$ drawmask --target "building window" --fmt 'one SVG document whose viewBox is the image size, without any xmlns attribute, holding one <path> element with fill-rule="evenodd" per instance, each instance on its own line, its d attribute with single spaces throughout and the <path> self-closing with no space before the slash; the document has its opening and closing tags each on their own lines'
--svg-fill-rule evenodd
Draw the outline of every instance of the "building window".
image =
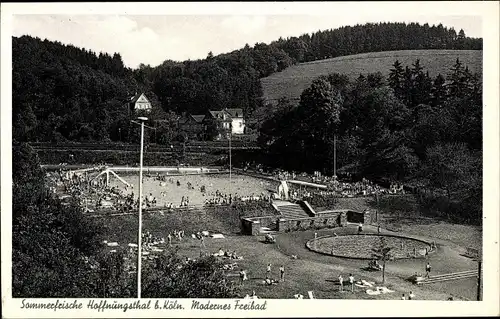
<svg viewBox="0 0 500 319">
<path fill-rule="evenodd" d="M 239 122 L 241 128 L 243 126 L 243 122 Z"/>
</svg>

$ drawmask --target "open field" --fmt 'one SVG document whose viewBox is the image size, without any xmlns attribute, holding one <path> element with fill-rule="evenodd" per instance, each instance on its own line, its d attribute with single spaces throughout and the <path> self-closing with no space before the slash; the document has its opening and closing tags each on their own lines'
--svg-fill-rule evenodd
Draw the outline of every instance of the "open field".
<svg viewBox="0 0 500 319">
<path fill-rule="evenodd" d="M 435 77 L 438 74 L 446 75 L 451 67 L 455 62 L 458 57 L 464 65 L 468 66 L 470 71 L 480 73 L 482 72 L 482 51 L 477 50 L 406 50 L 404 51 L 391 51 L 360 54 L 340 57 L 298 64 L 290 67 L 281 72 L 275 73 L 268 77 L 261 79 L 263 90 L 264 100 L 274 100 L 284 97 L 295 99 L 300 97 L 302 91 L 308 87 L 314 79 L 322 75 L 327 75 L 333 73 L 337 73 L 344 74 L 353 79 L 357 77 L 361 74 L 380 72 L 384 75 L 388 74 L 395 60 L 399 60 L 403 66 L 407 65 L 410 66 L 416 59 L 420 59 L 420 64 L 424 67 L 424 71 L 428 70 L 431 77 Z"/>
</svg>

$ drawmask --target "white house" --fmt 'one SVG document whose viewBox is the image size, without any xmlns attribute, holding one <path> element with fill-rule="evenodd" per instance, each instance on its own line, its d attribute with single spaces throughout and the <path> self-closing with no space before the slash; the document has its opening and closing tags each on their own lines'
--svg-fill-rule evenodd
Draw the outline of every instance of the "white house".
<svg viewBox="0 0 500 319">
<path fill-rule="evenodd" d="M 129 103 L 131 112 L 132 111 L 144 111 L 148 112 L 152 110 L 152 106 L 150 102 L 147 98 L 144 93 L 139 93 L 132 97 Z"/>
<path fill-rule="evenodd" d="M 231 119 L 232 129 L 232 134 L 244 134 L 245 130 L 245 123 L 243 115 L 243 110 L 240 108 L 227 108 L 229 109 L 224 109 L 224 112 L 229 115 L 228 119 Z"/>
</svg>

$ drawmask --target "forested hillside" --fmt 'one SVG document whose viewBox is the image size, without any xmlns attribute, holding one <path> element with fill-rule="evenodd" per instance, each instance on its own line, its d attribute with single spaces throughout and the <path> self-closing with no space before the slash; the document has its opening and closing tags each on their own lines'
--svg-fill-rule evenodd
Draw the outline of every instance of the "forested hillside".
<svg viewBox="0 0 500 319">
<path fill-rule="evenodd" d="M 430 77 L 427 69 L 418 59 L 411 65 L 402 65 L 399 61 L 395 61 L 386 78 L 380 73 L 369 74 L 353 80 L 342 74 L 334 74 L 319 77 L 302 93 L 298 104 L 285 99 L 279 101 L 276 112 L 261 127 L 260 142 L 266 153 L 262 160 L 267 160 L 268 165 L 275 163 L 290 170 L 306 171 L 321 170 L 325 173 L 333 174 L 334 147 L 336 143 L 338 173 L 347 173 L 376 180 L 399 181 L 428 190 L 435 190 L 431 197 L 444 199 L 443 206 L 434 209 L 478 222 L 481 211 L 482 178 L 482 82 L 480 74 L 472 73 L 458 58 L 446 74 Z"/>
<path fill-rule="evenodd" d="M 112 55 L 93 52 L 71 46 L 27 36 L 13 39 L 13 115 L 14 139 L 21 141 L 99 141 L 138 140 L 127 136 L 136 131 L 130 129 L 123 105 L 132 94 L 144 91 L 153 103 L 156 112 L 151 118 L 156 119 L 163 118 L 169 119 L 168 123 L 175 123 L 176 116 L 183 112 L 202 113 L 209 109 L 219 110 L 225 107 L 243 108 L 247 116 L 263 105 L 260 79 L 283 70 L 296 63 L 359 53 L 392 50 L 425 49 L 482 49 L 482 39 L 467 38 L 462 30 L 457 34 L 455 30 L 437 26 L 397 23 L 383 23 L 360 25 L 318 32 L 276 41 L 269 44 L 259 43 L 225 54 L 214 56 L 210 52 L 205 59 L 180 62 L 168 60 L 156 67 L 142 65 L 136 70 L 125 68 L 118 52 Z M 166 137 L 163 142 L 175 137 L 176 132 L 172 125 L 165 125 L 156 133 Z"/>
</svg>

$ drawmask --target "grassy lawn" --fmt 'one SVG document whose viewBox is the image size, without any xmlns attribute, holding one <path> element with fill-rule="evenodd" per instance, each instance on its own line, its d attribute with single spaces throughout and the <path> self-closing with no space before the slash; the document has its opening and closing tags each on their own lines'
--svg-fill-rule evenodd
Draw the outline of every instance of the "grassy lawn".
<svg viewBox="0 0 500 319">
<path fill-rule="evenodd" d="M 478 249 L 482 246 L 482 226 L 456 224 L 423 215 L 420 211 L 416 202 L 412 195 L 383 198 L 380 201 L 380 206 L 377 223 L 374 218 L 374 225 L 379 224 L 383 227 L 401 233 L 426 237 L 432 239 L 449 241 L 463 248 L 469 247 Z M 377 205 L 373 198 L 340 198 L 336 208 L 343 208 L 361 211 L 367 209 L 373 211 L 377 209 Z"/>
<path fill-rule="evenodd" d="M 275 73 L 261 80 L 265 99 L 278 99 L 281 97 L 298 98 L 304 89 L 308 87 L 314 79 L 322 75 L 327 75 L 335 72 L 347 75 L 352 79 L 356 78 L 361 74 L 380 72 L 386 76 L 397 58 L 404 66 L 406 65 L 410 66 L 416 59 L 420 59 L 420 63 L 424 68 L 424 70 L 428 70 L 431 77 L 435 77 L 439 73 L 446 75 L 458 57 L 473 72 L 482 73 L 482 51 L 464 50 L 405 50 L 403 51 L 393 51 L 359 54 L 334 58 L 298 64 L 290 67 L 281 72 Z"/>
<path fill-rule="evenodd" d="M 404 280 L 393 268 L 398 267 L 395 263 L 386 273 L 386 283 L 381 285 L 381 272 L 371 272 L 363 270 L 366 261 L 344 259 L 321 255 L 307 250 L 304 246 L 304 242 L 314 234 L 310 232 L 297 232 L 288 234 L 278 235 L 278 244 L 263 244 L 263 237 L 245 236 L 232 236 L 221 239 L 208 238 L 205 243 L 207 248 L 201 248 L 198 241 L 190 239 L 175 244 L 181 254 L 193 258 L 197 258 L 201 251 L 208 253 L 214 253 L 220 249 L 234 251 L 245 259 L 241 260 L 223 260 L 227 263 L 237 263 L 238 268 L 228 272 L 228 276 L 238 282 L 238 272 L 241 268 L 246 270 L 249 278 L 241 287 L 242 296 L 253 291 L 261 298 L 293 298 L 293 294 L 301 294 L 307 297 L 307 291 L 313 291 L 316 298 L 341 299 L 400 299 L 401 294 L 413 291 L 419 300 L 445 300 L 452 294 L 457 301 L 465 288 L 474 293 L 474 282 L 469 280 L 460 286 L 460 290 L 451 292 L 447 287 L 422 287 L 416 286 Z M 356 280 L 362 279 L 374 282 L 380 286 L 385 286 L 394 291 L 394 293 L 371 296 L 366 293 L 366 288 L 355 287 L 354 292 L 346 291 L 341 293 L 336 279 L 340 273 L 347 279 L 349 273 L 353 273 Z M 268 286 L 262 283 L 266 275 L 266 267 L 268 263 L 272 264 L 271 278 L 279 280 L 279 266 L 284 265 L 286 273 L 284 282 L 280 282 L 276 285 Z M 291 252 L 299 258 L 291 259 Z"/>
<path fill-rule="evenodd" d="M 226 206 L 222 206 L 210 207 L 205 209 L 177 210 L 170 212 L 166 210 L 162 214 L 158 212 L 143 214 L 143 232 L 148 231 L 154 236 L 166 238 L 168 234 L 176 230 L 184 230 L 185 234 L 188 236 L 199 231 L 208 231 L 216 233 L 229 234 L 240 234 L 240 216 L 266 216 L 275 214 L 275 211 L 269 206 L 261 204 L 257 202 L 251 203 L 242 203 L 232 207 Z M 138 215 L 132 215 L 110 216 L 99 217 L 100 222 L 105 228 L 106 240 L 118 243 L 125 246 L 129 243 L 137 243 L 138 221 Z"/>
</svg>

